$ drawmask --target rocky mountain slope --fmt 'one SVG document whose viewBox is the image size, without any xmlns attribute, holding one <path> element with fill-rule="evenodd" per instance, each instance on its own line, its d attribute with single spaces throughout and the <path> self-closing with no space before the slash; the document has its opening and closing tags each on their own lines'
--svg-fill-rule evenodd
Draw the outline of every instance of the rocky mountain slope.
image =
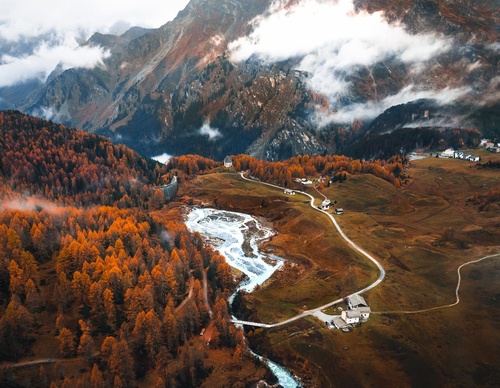
<svg viewBox="0 0 500 388">
<path fill-rule="evenodd" d="M 318 75 L 304 70 L 303 56 L 288 56 L 284 59 L 267 59 L 254 55 L 243 61 L 234 59 L 232 42 L 256 32 L 264 21 L 281 12 L 286 16 L 293 13 L 301 3 L 261 0 L 249 3 L 238 0 L 192 0 L 176 19 L 155 30 L 136 29 L 119 36 L 96 34 L 85 44 L 105 47 L 111 54 L 99 68 L 55 71 L 43 85 L 25 97 L 16 107 L 67 124 L 106 135 L 151 156 L 165 152 L 169 154 L 197 153 L 219 159 L 226 154 L 245 152 L 261 158 L 276 159 L 302 153 L 347 152 L 351 143 L 364 137 L 374 116 L 399 103 L 433 97 L 439 101 L 434 113 L 444 105 L 455 126 L 461 128 L 476 128 L 498 136 L 496 119 L 490 117 L 498 105 L 498 12 L 492 1 L 441 2 L 436 0 L 357 0 L 354 4 L 357 13 L 365 14 L 382 11 L 382 22 L 401 27 L 410 38 L 424 32 L 439 38 L 447 47 L 428 59 L 413 63 L 392 52 L 366 65 L 355 65 L 337 75 L 333 81 L 326 77 L 320 82 L 331 83 L 339 79 L 350 87 L 344 94 L 330 95 L 325 91 L 330 85 L 318 87 Z M 384 124 L 392 129 L 404 127 L 408 123 L 391 121 Z M 415 57 L 422 48 L 410 46 Z M 13 91 L 0 90 L 0 96 L 4 97 Z M 467 120 L 460 120 L 466 111 Z"/>
</svg>

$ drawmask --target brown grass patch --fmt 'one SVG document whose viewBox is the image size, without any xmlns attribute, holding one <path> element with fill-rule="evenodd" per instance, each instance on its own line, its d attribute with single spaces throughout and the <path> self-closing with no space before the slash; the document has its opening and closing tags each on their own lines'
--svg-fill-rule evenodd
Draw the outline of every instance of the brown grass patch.
<svg viewBox="0 0 500 388">
<path fill-rule="evenodd" d="M 500 173 L 495 170 L 478 168 L 465 161 L 429 158 L 413 162 L 407 172 L 411 177 L 411 183 L 400 190 L 370 175 L 350 176 L 347 181 L 324 190 L 325 196 L 338 201 L 337 206 L 344 208 L 346 214 L 336 217 L 346 234 L 362 247 L 380 259 L 387 272 L 386 281 L 365 295 L 373 311 L 396 310 L 414 310 L 452 303 L 457 279 L 456 269 L 460 264 L 498 250 L 500 215 L 487 209 L 482 211 L 468 200 L 477 192 L 480 199 L 500 184 Z M 498 353 L 500 312 L 497 301 L 500 297 L 500 288 L 497 277 L 500 263 L 494 259 L 464 268 L 459 305 L 453 308 L 415 315 L 372 315 L 368 323 L 349 333 L 328 330 L 314 318 L 304 319 L 286 326 L 262 332 L 259 339 L 252 339 L 262 352 L 267 352 L 304 379 L 311 386 L 367 386 L 371 385 L 406 386 L 471 386 L 479 384 L 493 387 L 500 374 L 496 357 Z M 345 295 L 368 283 L 376 274 L 372 267 L 362 258 L 355 255 L 336 234 L 320 213 L 313 212 L 301 196 L 286 197 L 276 190 L 248 182 L 239 182 L 236 176 L 211 176 L 200 179 L 206 197 L 218 196 L 226 206 L 271 219 L 279 234 L 266 245 L 295 264 L 278 281 L 247 297 L 248 305 L 258 319 L 273 321 L 321 303 L 332 295 Z M 243 200 L 245 193 L 252 193 L 249 201 Z M 482 154 L 483 162 L 490 156 Z"/>
</svg>

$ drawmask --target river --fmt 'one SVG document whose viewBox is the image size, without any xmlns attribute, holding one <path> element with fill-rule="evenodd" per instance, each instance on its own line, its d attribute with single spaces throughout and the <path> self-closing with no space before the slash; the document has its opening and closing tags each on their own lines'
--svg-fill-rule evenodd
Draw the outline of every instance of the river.
<svg viewBox="0 0 500 388">
<path fill-rule="evenodd" d="M 228 264 L 242 272 L 247 276 L 246 280 L 239 284 L 237 290 L 244 290 L 251 293 L 256 286 L 264 283 L 277 270 L 283 265 L 284 259 L 277 256 L 260 251 L 258 245 L 275 234 L 274 230 L 263 226 L 257 219 L 247 214 L 209 208 L 194 208 L 189 212 L 186 222 L 188 229 L 194 232 L 199 232 L 210 245 L 226 258 Z M 301 386 L 297 379 L 283 367 L 270 360 L 265 360 L 269 368 L 277 378 L 279 384 L 285 388 Z M 253 352 L 251 352 L 262 361 L 262 357 Z M 235 294 L 229 300 L 230 305 Z"/>
</svg>

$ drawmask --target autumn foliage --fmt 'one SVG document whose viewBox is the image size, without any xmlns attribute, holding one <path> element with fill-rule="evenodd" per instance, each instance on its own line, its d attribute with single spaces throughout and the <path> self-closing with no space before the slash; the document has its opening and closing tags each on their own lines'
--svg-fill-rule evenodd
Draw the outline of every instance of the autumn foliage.
<svg viewBox="0 0 500 388">
<path fill-rule="evenodd" d="M 113 145 L 103 138 L 70 129 L 17 113 L 0 113 L 1 149 L 0 181 L 0 360 L 15 360 L 28 355 L 41 332 L 50 333 L 58 357 L 69 358 L 78 357 L 88 363 L 89 371 L 77 383 L 81 386 L 133 386 L 135 380 L 152 371 L 171 386 L 195 386 L 205 375 L 203 351 L 186 343 L 211 319 L 202 293 L 203 271 L 208 273 L 208 299 L 214 310 L 214 324 L 219 332 L 217 346 L 236 346 L 241 337 L 230 323 L 225 298 L 232 286 L 232 277 L 225 263 L 218 254 L 203 245 L 200 235 L 189 233 L 183 224 L 170 220 L 161 225 L 154 221 L 146 211 L 152 192 L 151 188 L 160 178 L 160 169 L 125 147 Z M 188 346 L 183 358 L 178 361 L 179 348 Z M 192 297 L 181 307 L 193 283 Z M 76 379 L 67 378 L 67 386 L 77 386 Z M 175 366 L 168 366 L 175 359 Z"/>
<path fill-rule="evenodd" d="M 398 157 L 394 157 L 386 161 L 377 160 L 375 161 L 362 161 L 345 156 L 335 155 L 328 155 L 324 156 L 318 155 L 311 156 L 307 155 L 300 155 L 281 162 L 265 162 L 251 157 L 247 155 L 237 155 L 233 160 L 233 166 L 237 171 L 244 170 L 248 170 L 251 175 L 263 181 L 275 183 L 284 186 L 291 187 L 294 179 L 299 178 L 325 176 L 334 181 L 340 181 L 345 180 L 347 175 L 361 174 L 366 173 L 371 174 L 388 181 L 398 186 L 401 184 L 401 174 L 403 167 L 403 161 Z"/>
<path fill-rule="evenodd" d="M 24 195 L 39 196 L 54 203 L 69 203 L 81 206 L 96 203 L 102 205 L 116 205 L 120 207 L 145 206 L 149 198 L 153 194 L 152 185 L 160 182 L 160 167 L 154 163 L 143 158 L 125 146 L 113 144 L 105 138 L 57 125 L 50 122 L 16 112 L 0 112 L 0 184 L 3 200 L 8 199 L 9 192 L 23 193 Z"/>
<path fill-rule="evenodd" d="M 250 175 L 263 181 L 272 183 L 287 187 L 292 187 L 294 179 L 300 178 L 323 176 L 334 182 L 346 180 L 348 175 L 361 174 L 371 174 L 387 181 L 399 187 L 405 182 L 406 178 L 403 174 L 404 159 L 398 156 L 394 156 L 387 160 L 363 161 L 340 155 L 312 155 L 299 155 L 283 161 L 273 162 L 256 159 L 248 155 L 241 154 L 232 157 L 234 171 L 249 171 Z M 188 176 L 200 173 L 213 172 L 215 168 L 220 167 L 221 163 L 217 164 L 210 160 L 196 155 L 187 155 L 179 157 L 172 158 L 167 166 L 167 171 L 179 171 Z"/>
</svg>

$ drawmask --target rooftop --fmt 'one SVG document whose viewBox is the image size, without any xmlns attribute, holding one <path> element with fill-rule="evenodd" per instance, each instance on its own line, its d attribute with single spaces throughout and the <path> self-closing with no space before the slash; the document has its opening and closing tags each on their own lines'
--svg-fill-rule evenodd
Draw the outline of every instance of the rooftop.
<svg viewBox="0 0 500 388">
<path fill-rule="evenodd" d="M 357 294 L 350 295 L 352 296 L 347 297 L 347 302 L 354 307 L 362 306 L 367 307 L 368 307 L 368 305 L 364 298 L 361 295 Z"/>
</svg>

